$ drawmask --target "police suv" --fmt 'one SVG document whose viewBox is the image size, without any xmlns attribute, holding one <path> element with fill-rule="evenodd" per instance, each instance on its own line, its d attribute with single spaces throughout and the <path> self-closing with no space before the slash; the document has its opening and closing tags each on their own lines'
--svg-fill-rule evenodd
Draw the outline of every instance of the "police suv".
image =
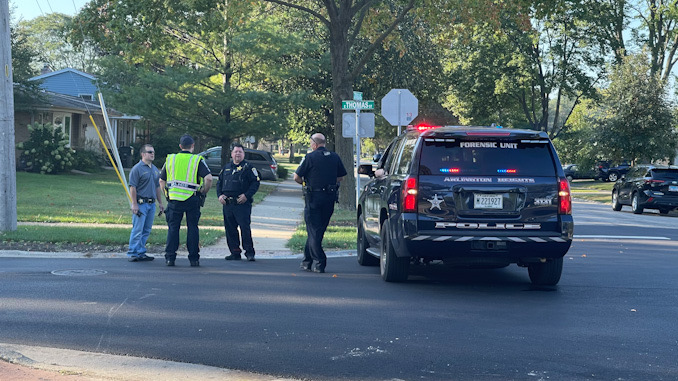
<svg viewBox="0 0 678 381">
<path fill-rule="evenodd" d="M 357 210 L 358 242 L 358 262 L 362 265 L 380 265 L 382 278 L 389 282 L 406 281 L 411 264 L 440 260 L 453 267 L 505 267 L 512 263 L 527 268 L 531 282 L 537 285 L 556 285 L 560 280 L 564 256 L 571 245 L 573 234 L 572 206 L 569 185 L 553 145 L 545 132 L 484 127 L 448 127 L 435 128 L 414 128 L 393 140 L 378 163 L 375 172 L 370 165 L 361 166 L 359 172 L 372 177 L 362 190 Z"/>
</svg>

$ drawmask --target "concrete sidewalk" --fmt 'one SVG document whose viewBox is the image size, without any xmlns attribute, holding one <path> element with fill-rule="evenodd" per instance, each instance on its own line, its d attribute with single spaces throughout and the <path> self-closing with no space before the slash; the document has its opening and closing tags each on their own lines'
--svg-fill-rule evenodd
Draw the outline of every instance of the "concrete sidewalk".
<svg viewBox="0 0 678 381">
<path fill-rule="evenodd" d="M 276 189 L 252 208 L 252 223 L 251 227 L 255 250 L 257 257 L 282 256 L 289 256 L 293 255 L 292 251 L 285 246 L 296 230 L 297 225 L 303 220 L 303 214 L 304 204 L 301 186 L 290 178 L 280 183 L 264 183 L 262 184 L 277 185 Z M 224 257 L 230 254 L 227 245 L 225 235 L 214 245 L 202 248 L 200 253 L 201 257 L 208 258 Z"/>
</svg>

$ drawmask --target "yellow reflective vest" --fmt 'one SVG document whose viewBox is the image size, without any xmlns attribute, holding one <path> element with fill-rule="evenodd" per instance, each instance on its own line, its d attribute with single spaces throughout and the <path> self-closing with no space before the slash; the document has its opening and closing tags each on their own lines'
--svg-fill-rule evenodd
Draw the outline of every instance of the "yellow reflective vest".
<svg viewBox="0 0 678 381">
<path fill-rule="evenodd" d="M 202 158 L 201 156 L 188 153 L 168 154 L 165 164 L 167 178 L 167 185 L 169 200 L 185 201 L 201 189 L 200 179 L 198 177 L 198 170 L 200 162 Z"/>
</svg>

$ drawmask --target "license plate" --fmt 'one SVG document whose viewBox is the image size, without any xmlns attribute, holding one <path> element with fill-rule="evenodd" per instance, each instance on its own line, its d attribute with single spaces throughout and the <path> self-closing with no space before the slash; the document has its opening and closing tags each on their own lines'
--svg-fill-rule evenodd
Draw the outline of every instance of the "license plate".
<svg viewBox="0 0 678 381">
<path fill-rule="evenodd" d="M 670 191 L 668 192 L 678 192 L 678 186 L 672 185 L 670 185 L 668 190 Z"/>
<path fill-rule="evenodd" d="M 500 194 L 482 194 L 474 193 L 474 209 L 503 209 L 503 196 Z"/>
</svg>

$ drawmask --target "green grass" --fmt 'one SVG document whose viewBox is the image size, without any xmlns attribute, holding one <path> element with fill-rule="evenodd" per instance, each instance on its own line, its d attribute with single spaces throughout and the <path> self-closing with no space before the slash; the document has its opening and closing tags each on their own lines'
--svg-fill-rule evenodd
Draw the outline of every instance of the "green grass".
<svg viewBox="0 0 678 381">
<path fill-rule="evenodd" d="M 21 222 L 71 222 L 80 223 L 131 224 L 131 214 L 127 197 L 124 189 L 113 170 L 89 175 L 64 174 L 60 175 L 44 175 L 17 171 L 17 219 Z M 223 221 L 221 205 L 218 201 L 214 191 L 210 191 L 203 208 L 200 224 L 206 226 L 223 226 Z M 270 185 L 261 185 L 254 198 L 254 203 L 258 203 L 268 194 L 276 188 Z M 154 224 L 166 224 L 164 217 L 156 216 Z"/>
<path fill-rule="evenodd" d="M 21 242 L 74 243 L 98 245 L 124 245 L 128 243 L 130 232 L 130 228 L 112 227 L 105 228 L 95 227 L 42 226 L 30 225 L 20 225 L 16 231 L 8 232 L 0 232 L 0 238 L 4 241 Z M 217 240 L 223 236 L 223 230 L 211 229 L 202 229 L 200 232 L 200 242 L 202 246 L 214 244 Z M 148 245 L 164 245 L 166 242 L 167 230 L 154 228 L 151 233 L 148 240 Z M 185 237 L 184 232 L 180 236 L 180 241 L 184 241 Z"/>
<path fill-rule="evenodd" d="M 356 250 L 357 231 L 355 226 L 356 212 L 338 207 L 335 207 L 335 211 L 331 219 L 323 240 L 323 249 Z M 303 223 L 298 225 L 297 229 L 287 244 L 287 247 L 296 252 L 303 252 L 307 236 L 306 229 L 306 225 Z"/>
<path fill-rule="evenodd" d="M 603 182 L 591 180 L 582 181 L 576 180 L 570 184 L 572 196 L 574 198 L 603 203 L 611 203 L 611 191 L 614 185 L 612 182 Z"/>
<path fill-rule="evenodd" d="M 111 227 L 53 226 L 21 226 L 14 232 L 9 232 L 2 235 L 2 241 L 61 242 L 70 242 L 74 243 L 91 242 L 98 244 L 128 244 L 131 222 L 131 212 L 125 191 L 114 171 L 106 171 L 89 175 L 66 174 L 56 175 L 44 175 L 17 171 L 17 219 L 21 222 L 96 223 L 101 224 L 129 224 L 130 228 Z M 218 202 L 215 191 L 210 191 L 201 213 L 200 226 L 223 227 L 222 205 Z M 213 244 L 224 232 L 216 234 L 205 228 L 201 233 L 201 244 L 206 245 Z M 154 229 L 149 240 L 149 244 L 164 244 L 166 237 L 166 230 Z M 258 203 L 267 195 L 274 190 L 275 186 L 261 185 L 254 198 L 254 203 Z M 154 226 L 166 226 L 165 216 L 155 216 Z"/>
</svg>

